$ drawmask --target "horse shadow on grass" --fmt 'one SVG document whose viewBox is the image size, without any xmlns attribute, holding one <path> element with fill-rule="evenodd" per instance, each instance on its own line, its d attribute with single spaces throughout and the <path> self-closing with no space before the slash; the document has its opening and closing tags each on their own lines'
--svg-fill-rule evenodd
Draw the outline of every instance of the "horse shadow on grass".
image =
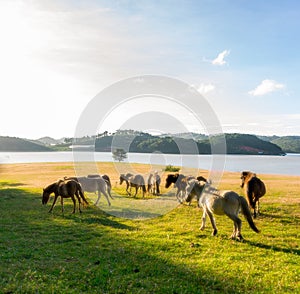
<svg viewBox="0 0 300 294">
<path fill-rule="evenodd" d="M 289 253 L 291 254 L 300 255 L 300 249 L 283 248 L 278 246 L 264 244 L 259 242 L 255 242 L 247 240 L 244 240 L 244 243 L 246 243 L 252 246 L 253 246 L 264 249 L 271 250 L 277 252 Z"/>
<path fill-rule="evenodd" d="M 130 230 L 134 229 L 130 226 L 126 225 L 114 220 L 110 219 L 108 215 L 104 213 L 103 213 L 97 217 L 81 217 L 81 214 L 80 216 L 70 215 L 64 216 L 64 218 L 69 219 L 75 222 L 76 223 L 98 224 L 104 226 L 113 228 L 118 229 Z"/>
<path fill-rule="evenodd" d="M 6 195 L 10 197 L 0 199 L 0 203 L 7 211 L 4 217 L 6 225 L 5 230 L 10 238 L 5 244 L 10 244 L 1 252 L 5 260 L 11 260 L 5 264 L 5 272 L 9 273 L 17 270 L 24 279 L 23 292 L 30 292 L 25 284 L 34 285 L 37 292 L 46 292 L 52 287 L 56 287 L 57 292 L 64 291 L 58 287 L 63 284 L 65 289 L 72 286 L 74 292 L 96 291 L 101 289 L 103 293 L 147 293 L 143 289 L 148 289 L 150 293 L 240 293 L 245 292 L 247 285 L 240 288 L 244 281 L 243 277 L 236 277 L 233 282 L 230 275 L 215 272 L 209 268 L 194 269 L 184 262 L 179 264 L 175 254 L 174 261 L 168 251 L 170 244 L 157 244 L 145 234 L 129 235 L 121 233 L 122 229 L 133 229 L 138 231 L 138 226 L 129 226 L 117 221 L 104 212 L 96 212 L 94 208 L 88 208 L 80 214 L 62 216 L 59 204 L 54 214 L 48 214 L 48 209 L 42 209 L 41 200 L 41 195 L 20 189 L 0 190 L 0 197 Z M 18 292 L 17 283 L 11 283 L 11 279 L 7 273 L 2 284 L 2 292 Z M 34 268 L 34 276 L 27 276 L 28 268 Z M 265 285 L 258 285 L 255 289 L 259 292 L 265 290 Z M 92 224 L 98 224 L 113 228 L 105 230 Z M 61 274 L 62 268 L 66 268 L 66 278 Z M 16 211 L 12 214 L 8 212 L 9 207 Z M 10 248 L 17 248 L 12 256 Z M 74 276 L 69 275 L 67 271 L 74 271 Z M 165 254 L 160 254 L 160 249 L 166 250 Z M 60 222 L 61 218 L 66 218 L 67 221 Z M 201 246 L 199 241 L 194 247 Z M 200 238 L 209 238 L 206 234 Z M 80 282 L 78 276 L 82 279 L 84 283 Z M 258 242 L 251 245 L 259 246 Z M 111 276 L 116 276 L 116 282 Z M 40 283 L 41 276 L 44 282 Z M 9 232 L 14 232 L 11 237 Z M 0 238 L 0 244 L 4 237 Z"/>
</svg>

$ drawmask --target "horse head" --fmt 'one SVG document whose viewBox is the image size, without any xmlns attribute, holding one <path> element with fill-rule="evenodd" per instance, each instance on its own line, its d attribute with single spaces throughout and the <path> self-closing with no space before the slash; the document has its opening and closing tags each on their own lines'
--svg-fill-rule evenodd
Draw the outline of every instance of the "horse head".
<svg viewBox="0 0 300 294">
<path fill-rule="evenodd" d="M 242 182 L 241 184 L 241 188 L 243 188 L 246 182 L 250 180 L 252 177 L 256 177 L 256 174 L 249 171 L 243 171 L 241 174 L 241 178 Z"/>
<path fill-rule="evenodd" d="M 120 185 L 122 185 L 123 181 L 124 181 L 128 180 L 126 179 L 124 174 L 121 174 L 119 178 L 120 182 Z"/>
<path fill-rule="evenodd" d="M 44 205 L 48 203 L 50 196 L 51 193 L 47 192 L 44 188 L 43 190 L 42 199 L 42 204 Z"/>
<path fill-rule="evenodd" d="M 169 188 L 172 183 L 176 183 L 177 179 L 178 179 L 179 175 L 177 172 L 176 174 L 172 175 L 174 174 L 168 174 L 167 179 L 166 177 L 166 181 L 165 188 Z"/>
</svg>

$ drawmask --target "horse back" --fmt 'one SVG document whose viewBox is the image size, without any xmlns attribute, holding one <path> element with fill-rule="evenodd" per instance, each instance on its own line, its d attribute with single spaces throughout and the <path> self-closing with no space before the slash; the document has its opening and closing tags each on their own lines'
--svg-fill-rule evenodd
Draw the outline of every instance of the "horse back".
<svg viewBox="0 0 300 294">
<path fill-rule="evenodd" d="M 145 185 L 145 181 L 142 175 L 138 174 L 136 175 L 132 177 L 131 176 L 130 182 L 136 185 Z"/>
<path fill-rule="evenodd" d="M 70 195 L 74 195 L 77 190 L 78 182 L 74 180 L 70 179 L 71 180 L 59 181 L 58 184 L 58 191 L 59 195 L 63 196 L 64 197 L 69 197 Z"/>
<path fill-rule="evenodd" d="M 258 178 L 256 177 L 252 177 L 248 183 L 247 182 L 248 188 L 247 186 L 248 193 L 253 194 L 255 198 L 259 198 L 266 194 L 266 188 L 264 183 Z"/>
<path fill-rule="evenodd" d="M 219 193 L 207 194 L 204 196 L 207 197 L 207 198 L 205 202 L 208 207 L 210 211 L 217 215 L 236 215 L 238 212 L 240 208 L 240 204 L 239 197 L 240 197 L 237 193 L 233 191 L 222 190 L 217 192 Z"/>
</svg>

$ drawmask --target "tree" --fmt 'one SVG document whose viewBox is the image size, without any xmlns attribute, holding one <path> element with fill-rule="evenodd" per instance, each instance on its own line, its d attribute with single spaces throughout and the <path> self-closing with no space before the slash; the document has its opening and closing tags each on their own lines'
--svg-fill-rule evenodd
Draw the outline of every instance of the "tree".
<svg viewBox="0 0 300 294">
<path fill-rule="evenodd" d="M 112 153 L 112 155 L 114 160 L 118 160 L 119 162 L 125 160 L 127 158 L 127 154 L 125 150 L 120 148 L 115 149 Z"/>
</svg>

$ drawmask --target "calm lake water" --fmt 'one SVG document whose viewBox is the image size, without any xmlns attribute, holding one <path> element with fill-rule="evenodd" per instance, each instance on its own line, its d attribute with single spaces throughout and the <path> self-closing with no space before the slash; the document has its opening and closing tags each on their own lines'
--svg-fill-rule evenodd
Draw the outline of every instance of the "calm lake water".
<svg viewBox="0 0 300 294">
<path fill-rule="evenodd" d="M 250 170 L 262 174 L 267 174 L 300 175 L 300 154 L 287 154 L 286 156 L 282 156 L 228 155 L 224 157 L 219 155 L 174 155 L 154 153 L 150 154 L 146 153 L 128 153 L 127 162 L 134 163 L 141 163 L 165 165 L 170 164 L 174 166 L 179 166 L 205 169 L 209 170 L 216 167 L 220 170 L 224 168 L 225 171 L 239 172 L 243 170 Z M 24 163 L 47 162 L 73 162 L 74 160 L 72 152 L 0 152 L 0 164 Z M 83 161 L 90 161 L 91 159 L 96 161 L 109 162 L 113 161 L 111 152 L 97 152 L 93 153 L 85 152 L 79 152 L 76 157 L 76 162 Z"/>
</svg>

